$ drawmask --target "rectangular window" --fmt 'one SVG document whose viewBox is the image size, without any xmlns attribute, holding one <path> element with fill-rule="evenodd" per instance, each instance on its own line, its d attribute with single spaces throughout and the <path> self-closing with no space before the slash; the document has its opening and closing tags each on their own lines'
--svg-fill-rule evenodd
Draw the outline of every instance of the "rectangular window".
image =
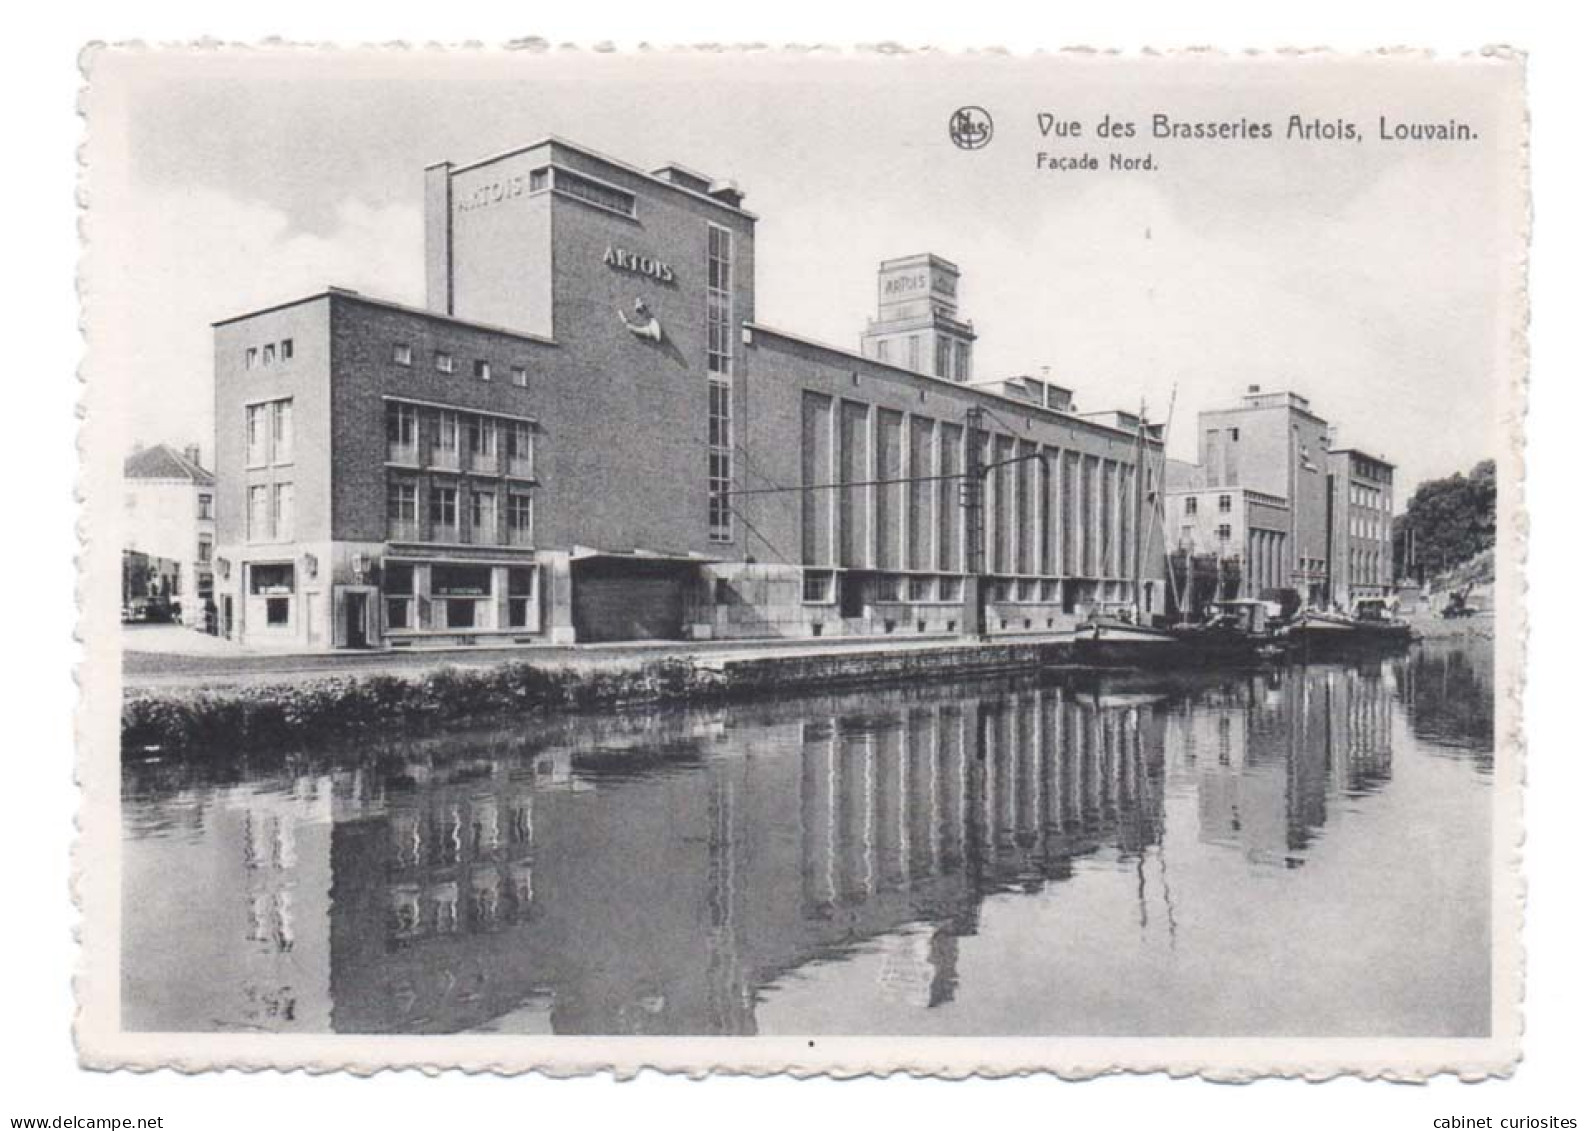
<svg viewBox="0 0 1588 1131">
<path fill-rule="evenodd" d="M 273 486 L 271 509 L 273 539 L 278 541 L 291 540 L 293 536 L 294 511 L 294 488 L 292 483 L 278 483 Z"/>
<path fill-rule="evenodd" d="M 387 629 L 411 629 L 416 627 L 414 612 L 414 567 L 407 563 L 389 563 L 385 568 L 382 582 Z"/>
<path fill-rule="evenodd" d="M 213 538 L 207 535 L 200 535 L 198 540 L 197 553 L 197 563 L 202 564 L 210 564 L 213 559 Z"/>
<path fill-rule="evenodd" d="M 890 362 L 890 342 L 885 339 L 877 341 L 876 354 L 878 360 L 884 363 Z"/>
<path fill-rule="evenodd" d="M 907 339 L 908 361 L 907 366 L 911 371 L 921 372 L 921 335 L 913 334 Z"/>
<path fill-rule="evenodd" d="M 294 343 L 293 339 L 290 338 L 281 340 L 280 347 L 280 357 L 283 362 L 292 360 L 294 353 Z"/>
<path fill-rule="evenodd" d="M 290 563 L 273 563 L 271 564 L 256 564 L 249 567 L 250 582 L 249 589 L 250 594 L 256 596 L 291 596 L 295 588 L 294 566 Z"/>
<path fill-rule="evenodd" d="M 956 602 L 964 600 L 964 578 L 956 576 L 940 578 L 940 599 L 945 602 Z"/>
<path fill-rule="evenodd" d="M 938 377 L 947 379 L 951 377 L 952 357 L 952 341 L 944 337 L 940 337 L 936 339 L 934 374 Z"/>
<path fill-rule="evenodd" d="M 393 348 L 393 363 L 403 367 L 411 367 L 413 362 L 413 351 L 411 345 L 403 343 L 396 343 Z"/>
<path fill-rule="evenodd" d="M 455 368 L 455 361 L 453 355 L 444 351 L 437 351 L 434 356 L 434 363 L 437 371 L 448 374 L 454 373 Z"/>
<path fill-rule="evenodd" d="M 965 342 L 955 342 L 955 368 L 954 379 L 958 382 L 968 382 L 970 378 L 970 345 Z"/>
<path fill-rule="evenodd" d="M 417 463 L 418 456 L 417 441 L 417 412 L 414 406 L 399 402 L 387 402 L 387 461 L 412 465 Z"/>
<path fill-rule="evenodd" d="M 213 495 L 202 493 L 198 495 L 198 512 L 197 517 L 202 520 L 209 520 L 214 518 Z"/>
<path fill-rule="evenodd" d="M 628 192 L 576 175 L 562 168 L 555 168 L 553 191 L 630 217 L 636 216 L 635 197 Z"/>
<path fill-rule="evenodd" d="M 245 351 L 245 369 L 252 370 L 258 366 L 259 360 L 259 352 L 257 347 L 248 347 Z"/>
<path fill-rule="evenodd" d="M 513 546 L 529 546 L 533 544 L 533 498 L 527 494 L 515 492 L 510 494 L 508 515 L 510 541 Z"/>
<path fill-rule="evenodd" d="M 515 421 L 505 424 L 508 465 L 507 474 L 527 479 L 533 476 L 533 454 L 531 428 L 527 422 Z"/>
<path fill-rule="evenodd" d="M 830 571 L 805 570 L 803 576 L 803 601 L 807 603 L 830 603 L 832 599 L 833 575 Z"/>
<path fill-rule="evenodd" d="M 273 402 L 272 429 L 273 462 L 277 464 L 291 463 L 293 458 L 293 401 L 289 398 Z"/>
<path fill-rule="evenodd" d="M 436 438 L 431 457 L 431 467 L 457 471 L 460 466 L 460 432 L 458 414 L 451 411 L 441 410 L 436 419 Z"/>
<path fill-rule="evenodd" d="M 508 628 L 536 628 L 534 601 L 535 570 L 531 568 L 514 568 L 508 570 Z"/>
<path fill-rule="evenodd" d="M 495 473 L 496 431 L 494 422 L 486 417 L 470 416 L 467 420 L 466 428 L 471 470 L 489 473 Z"/>
<path fill-rule="evenodd" d="M 248 537 L 250 541 L 264 541 L 270 537 L 269 521 L 270 517 L 269 508 L 270 504 L 268 487 L 264 485 L 255 485 L 248 488 Z"/>
<path fill-rule="evenodd" d="M 733 321 L 731 278 L 732 233 L 727 229 L 711 225 L 708 229 L 707 312 L 708 345 L 707 354 L 708 373 L 725 374 L 731 373 Z"/>
<path fill-rule="evenodd" d="M 262 352 L 262 364 L 267 367 L 273 364 L 276 358 L 276 346 L 273 342 L 264 346 Z"/>
<path fill-rule="evenodd" d="M 716 543 L 732 541 L 732 516 L 730 492 L 732 488 L 732 437 L 731 388 L 727 382 L 710 380 L 708 384 L 708 538 Z"/>
<path fill-rule="evenodd" d="M 511 372 L 512 384 L 517 387 L 527 387 L 528 379 L 527 368 L 522 366 L 513 366 Z"/>
<path fill-rule="evenodd" d="M 1220 524 L 1217 528 L 1217 537 L 1219 541 L 1228 541 L 1231 537 L 1231 526 L 1228 524 Z"/>
<path fill-rule="evenodd" d="M 270 404 L 257 404 L 246 406 L 246 460 L 248 467 L 262 467 L 268 462 L 269 442 L 269 424 Z"/>
<path fill-rule="evenodd" d="M 487 382 L 491 380 L 491 367 L 488 361 L 480 359 L 476 359 L 473 364 L 474 375 L 476 378 Z"/>
<path fill-rule="evenodd" d="M 897 602 L 900 598 L 900 591 L 899 578 L 895 575 L 883 574 L 876 577 L 874 588 L 874 600 L 878 602 Z"/>
<path fill-rule="evenodd" d="M 1218 509 L 1219 513 L 1229 513 L 1231 510 L 1231 496 L 1227 495 L 1220 495 L 1218 498 Z"/>
<path fill-rule="evenodd" d="M 453 542 L 458 541 L 458 487 L 449 485 L 439 485 L 431 487 L 429 504 L 430 538 L 435 541 Z"/>
<path fill-rule="evenodd" d="M 497 522 L 497 496 L 494 490 L 473 490 L 470 494 L 470 507 L 471 541 L 482 544 L 493 544 L 498 541 Z"/>
<path fill-rule="evenodd" d="M 437 565 L 432 567 L 431 594 L 437 609 L 437 627 L 456 629 L 473 628 L 483 624 L 486 605 L 492 591 L 491 580 L 492 572 L 489 567 L 456 565 Z"/>
<path fill-rule="evenodd" d="M 1239 428 L 1229 428 L 1229 437 L 1232 442 L 1238 442 L 1240 438 Z"/>
<path fill-rule="evenodd" d="M 935 578 L 923 577 L 911 577 L 909 581 L 909 599 L 913 602 L 925 602 L 934 600 L 936 596 L 936 589 Z"/>
<path fill-rule="evenodd" d="M 1184 503 L 1184 513 L 1187 515 L 1193 515 L 1197 514 L 1197 497 L 1193 496 L 1187 496 Z"/>
<path fill-rule="evenodd" d="M 417 485 L 411 481 L 389 481 L 387 490 L 388 536 L 394 540 L 415 540 L 418 536 L 418 496 Z"/>
</svg>

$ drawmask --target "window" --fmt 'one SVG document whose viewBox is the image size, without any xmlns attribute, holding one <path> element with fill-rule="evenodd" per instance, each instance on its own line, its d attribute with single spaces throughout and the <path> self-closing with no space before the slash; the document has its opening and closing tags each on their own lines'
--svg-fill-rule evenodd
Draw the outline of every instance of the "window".
<svg viewBox="0 0 1588 1131">
<path fill-rule="evenodd" d="M 876 576 L 874 591 L 874 600 L 878 602 L 897 602 L 900 598 L 900 588 L 898 575 L 884 574 Z"/>
<path fill-rule="evenodd" d="M 277 464 L 291 463 L 293 456 L 293 405 L 291 399 L 285 399 L 273 402 L 272 429 L 273 462 Z"/>
<path fill-rule="evenodd" d="M 956 577 L 943 577 L 940 582 L 940 600 L 947 602 L 955 602 L 963 600 L 964 588 L 964 578 Z"/>
<path fill-rule="evenodd" d="M 437 627 L 454 629 L 484 627 L 488 599 L 491 595 L 492 570 L 488 567 L 457 565 L 436 565 L 431 567 L 431 594 L 436 611 Z"/>
<path fill-rule="evenodd" d="M 256 485 L 248 487 L 248 513 L 247 517 L 248 537 L 249 541 L 262 541 L 270 538 L 269 521 L 269 488 L 264 485 Z"/>
<path fill-rule="evenodd" d="M 284 627 L 290 625 L 290 598 L 282 597 L 272 597 L 265 600 L 267 626 Z"/>
<path fill-rule="evenodd" d="M 273 343 L 264 345 L 262 353 L 262 365 L 267 367 L 273 364 L 276 358 L 276 345 Z"/>
<path fill-rule="evenodd" d="M 497 498 L 495 490 L 472 490 L 470 497 L 471 540 L 478 543 L 492 544 L 497 541 Z"/>
<path fill-rule="evenodd" d="M 292 539 L 294 516 L 294 488 L 292 483 L 278 483 L 273 486 L 271 509 L 273 538 L 279 541 Z"/>
<path fill-rule="evenodd" d="M 926 577 L 913 577 L 909 579 L 908 586 L 909 599 L 914 602 L 925 602 L 933 600 L 936 595 L 936 586 L 934 578 Z"/>
<path fill-rule="evenodd" d="M 1186 496 L 1184 503 L 1184 513 L 1187 515 L 1193 515 L 1197 514 L 1197 507 L 1198 501 L 1196 496 Z"/>
<path fill-rule="evenodd" d="M 934 373 L 937 377 L 945 379 L 951 377 L 952 355 L 952 343 L 947 337 L 938 337 L 935 344 Z"/>
<path fill-rule="evenodd" d="M 526 421 L 509 422 L 505 427 L 508 465 L 508 474 L 523 477 L 533 476 L 533 456 L 531 428 Z"/>
<path fill-rule="evenodd" d="M 510 541 L 512 545 L 525 546 L 533 545 L 533 497 L 524 493 L 515 492 L 510 494 L 508 512 Z"/>
<path fill-rule="evenodd" d="M 1221 513 L 1229 513 L 1231 510 L 1231 495 L 1220 495 L 1218 498 L 1218 511 Z"/>
<path fill-rule="evenodd" d="M 258 366 L 259 358 L 259 350 L 255 347 L 248 347 L 245 351 L 245 369 L 252 370 Z"/>
<path fill-rule="evenodd" d="M 968 343 L 961 341 L 955 343 L 955 366 L 954 379 L 959 382 L 967 382 L 970 378 L 970 347 Z"/>
<path fill-rule="evenodd" d="M 246 412 L 246 461 L 248 466 L 253 467 L 264 466 L 268 460 L 269 440 L 268 422 L 269 404 L 247 405 Z"/>
<path fill-rule="evenodd" d="M 1229 541 L 1231 537 L 1231 526 L 1228 524 L 1220 524 L 1217 528 L 1217 539 L 1222 542 Z"/>
<path fill-rule="evenodd" d="M 198 512 L 197 517 L 202 520 L 209 520 L 214 518 L 213 495 L 201 492 L 198 496 Z"/>
<path fill-rule="evenodd" d="M 294 566 L 290 563 L 273 563 L 271 564 L 255 564 L 249 567 L 250 579 L 249 593 L 256 596 L 291 595 L 294 591 L 295 585 Z"/>
<path fill-rule="evenodd" d="M 437 371 L 448 374 L 454 373 L 455 368 L 455 361 L 452 354 L 444 351 L 437 351 L 434 356 L 434 364 Z"/>
<path fill-rule="evenodd" d="M 803 576 L 802 600 L 807 603 L 830 603 L 832 599 L 832 590 L 833 574 L 829 571 L 805 570 Z"/>
<path fill-rule="evenodd" d="M 418 537 L 418 498 L 417 485 L 411 481 L 389 481 L 387 491 L 387 510 L 389 538 L 413 540 Z"/>
<path fill-rule="evenodd" d="M 919 372 L 921 368 L 921 340 L 920 335 L 910 335 L 907 341 L 908 359 L 908 369 Z"/>
<path fill-rule="evenodd" d="M 406 563 L 389 563 L 384 571 L 383 584 L 387 629 L 411 629 L 416 627 L 414 612 L 414 566 Z"/>
<path fill-rule="evenodd" d="M 294 353 L 294 342 L 292 338 L 282 339 L 280 346 L 280 357 L 283 362 L 292 360 Z"/>
<path fill-rule="evenodd" d="M 458 507 L 458 487 L 449 485 L 438 485 L 431 487 L 429 505 L 429 519 L 431 527 L 431 539 L 441 541 L 457 541 Z"/>
<path fill-rule="evenodd" d="M 514 568 L 508 570 L 508 628 L 532 628 L 536 626 L 532 616 L 534 610 L 534 594 L 535 570 L 531 568 Z"/>
<path fill-rule="evenodd" d="M 885 363 L 889 362 L 890 358 L 890 342 L 885 339 L 877 341 L 876 350 L 876 355 L 878 360 Z"/>
<path fill-rule="evenodd" d="M 200 535 L 198 540 L 197 553 L 197 562 L 202 565 L 210 564 L 213 559 L 213 538 L 208 535 Z"/>
<path fill-rule="evenodd" d="M 625 191 L 584 178 L 557 167 L 553 184 L 554 191 L 594 205 L 632 217 L 635 215 L 635 197 Z M 533 181 L 530 189 L 534 190 Z"/>
<path fill-rule="evenodd" d="M 438 414 L 436 440 L 431 456 L 431 466 L 455 471 L 459 468 L 460 440 L 458 413 L 443 410 Z"/>
<path fill-rule="evenodd" d="M 732 489 L 732 448 L 731 390 L 727 382 L 712 380 L 708 383 L 708 538 L 715 542 L 729 542 L 732 538 L 731 500 L 729 493 Z"/>
<path fill-rule="evenodd" d="M 709 373 L 726 374 L 731 373 L 732 345 L 732 264 L 732 232 L 712 224 L 708 229 L 707 314 L 708 337 L 707 368 Z"/>
<path fill-rule="evenodd" d="M 387 420 L 388 462 L 417 463 L 417 413 L 414 406 L 399 402 L 387 402 Z"/>
<path fill-rule="evenodd" d="M 1229 438 L 1231 442 L 1238 442 L 1240 438 L 1240 431 L 1238 427 L 1233 427 L 1229 429 Z"/>
<path fill-rule="evenodd" d="M 403 343 L 394 344 L 392 359 L 395 364 L 405 367 L 411 367 L 413 362 L 413 351 L 411 345 Z"/>
<path fill-rule="evenodd" d="M 517 387 L 527 387 L 528 379 L 527 368 L 523 366 L 514 366 L 511 370 L 511 374 L 512 384 Z"/>
<path fill-rule="evenodd" d="M 472 416 L 467 419 L 466 427 L 471 468 L 480 471 L 495 472 L 494 459 L 496 448 L 496 431 L 494 422 L 487 418 Z"/>
<path fill-rule="evenodd" d="M 491 367 L 488 361 L 481 359 L 476 359 L 473 364 L 474 377 L 487 382 L 491 380 Z"/>
</svg>

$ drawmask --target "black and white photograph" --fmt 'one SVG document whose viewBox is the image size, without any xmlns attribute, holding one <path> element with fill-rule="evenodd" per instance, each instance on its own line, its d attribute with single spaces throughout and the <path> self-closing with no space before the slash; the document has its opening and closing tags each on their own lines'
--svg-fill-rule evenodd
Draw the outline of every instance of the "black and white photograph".
<svg viewBox="0 0 1588 1131">
<path fill-rule="evenodd" d="M 514 50 L 96 47 L 83 58 L 83 641 L 80 1056 L 89 1067 L 465 1067 L 527 1072 L 1100 1073 L 1482 1078 L 1511 1073 L 1521 1053 L 1521 510 L 1528 205 L 1523 59 L 1517 51 L 1130 55 L 741 50 L 565 51 L 534 43 Z"/>
</svg>

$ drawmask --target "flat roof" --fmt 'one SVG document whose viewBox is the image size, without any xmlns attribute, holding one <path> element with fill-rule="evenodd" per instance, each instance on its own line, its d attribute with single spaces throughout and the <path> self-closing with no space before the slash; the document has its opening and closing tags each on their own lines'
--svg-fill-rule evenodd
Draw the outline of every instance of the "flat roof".
<svg viewBox="0 0 1588 1131">
<path fill-rule="evenodd" d="M 957 382 L 885 362 L 760 323 L 744 322 L 743 326 L 755 333 L 764 333 L 892 373 L 937 384 L 947 389 L 967 391 L 986 400 L 1027 412 L 1035 412 L 1069 423 L 1134 440 L 1137 432 L 1107 425 L 1072 412 L 1067 412 L 1034 402 L 1019 400 L 994 392 L 979 384 Z M 1163 445 L 1163 440 L 1148 434 L 1145 438 L 1149 444 Z"/>
<path fill-rule="evenodd" d="M 1358 456 L 1366 460 L 1391 468 L 1398 466 L 1381 455 L 1377 455 L 1352 447 L 1327 449 L 1328 454 L 1349 454 Z"/>
<path fill-rule="evenodd" d="M 321 291 L 212 322 L 211 327 L 217 327 L 323 299 L 338 298 L 462 327 L 504 335 L 541 345 L 558 346 L 558 342 L 550 338 L 493 324 L 474 321 L 363 294 L 354 290 L 333 286 L 329 286 Z"/>
<path fill-rule="evenodd" d="M 445 166 L 453 174 L 475 169 L 549 145 L 562 147 L 671 191 L 686 194 L 692 199 L 702 201 L 754 221 L 760 217 L 744 208 L 732 205 L 705 192 L 695 191 L 640 168 L 555 134 L 545 134 L 532 142 L 505 150 L 483 158 L 456 165 L 449 161 L 432 162 L 426 166 L 426 170 Z M 692 175 L 693 171 L 675 162 L 668 162 L 658 168 L 674 167 Z M 700 174 L 693 174 L 713 183 L 717 182 Z"/>
</svg>

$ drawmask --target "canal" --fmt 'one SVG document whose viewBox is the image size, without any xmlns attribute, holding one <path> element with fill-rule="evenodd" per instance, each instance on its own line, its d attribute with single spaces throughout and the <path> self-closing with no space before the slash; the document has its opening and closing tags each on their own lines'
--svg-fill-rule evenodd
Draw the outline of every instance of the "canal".
<svg viewBox="0 0 1588 1131">
<path fill-rule="evenodd" d="M 1424 644 L 1402 658 L 1238 674 L 1049 676 L 892 688 L 694 710 L 674 709 L 257 757 L 128 762 L 123 772 L 123 1027 L 140 1031 L 385 1033 L 1482 1036 L 1489 1031 L 1493 674 L 1487 642 Z"/>
</svg>

